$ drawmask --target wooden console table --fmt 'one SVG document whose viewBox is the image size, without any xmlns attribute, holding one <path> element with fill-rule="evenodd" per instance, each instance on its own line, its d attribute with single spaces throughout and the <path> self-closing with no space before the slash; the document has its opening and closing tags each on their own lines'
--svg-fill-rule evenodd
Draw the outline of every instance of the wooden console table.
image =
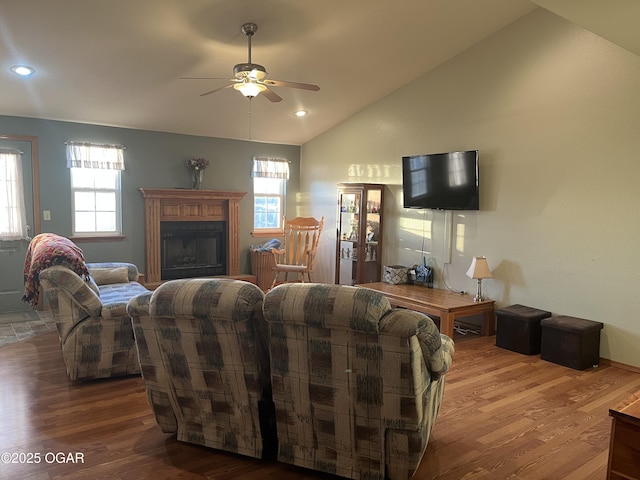
<svg viewBox="0 0 640 480">
<path fill-rule="evenodd" d="M 609 410 L 612 421 L 607 478 L 614 480 L 624 480 L 640 479 L 640 390 L 621 404 Z"/>
<path fill-rule="evenodd" d="M 407 284 L 394 285 L 381 282 L 360 284 L 358 286 L 375 290 L 386 296 L 392 305 L 409 309 L 440 317 L 440 332 L 452 337 L 454 322 L 457 318 L 474 315 L 483 315 L 482 334 L 486 336 L 495 335 L 495 301 L 487 300 L 475 303 L 472 296 L 448 291 Z"/>
</svg>

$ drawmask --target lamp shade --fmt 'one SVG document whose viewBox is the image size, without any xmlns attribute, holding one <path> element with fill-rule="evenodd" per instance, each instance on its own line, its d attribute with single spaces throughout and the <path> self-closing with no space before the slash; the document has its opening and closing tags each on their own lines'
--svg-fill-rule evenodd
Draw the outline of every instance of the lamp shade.
<svg viewBox="0 0 640 480">
<path fill-rule="evenodd" d="M 466 274 L 469 278 L 476 279 L 493 278 L 493 275 L 488 265 L 486 257 L 482 256 L 478 256 L 473 258 L 472 262 Z"/>
</svg>

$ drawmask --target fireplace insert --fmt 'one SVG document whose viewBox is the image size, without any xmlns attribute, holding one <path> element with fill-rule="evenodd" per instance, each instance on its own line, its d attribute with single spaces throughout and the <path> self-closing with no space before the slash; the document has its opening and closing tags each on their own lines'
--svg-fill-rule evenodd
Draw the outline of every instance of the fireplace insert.
<svg viewBox="0 0 640 480">
<path fill-rule="evenodd" d="M 161 222 L 160 226 L 161 240 L 161 279 L 165 280 L 220 275 L 226 275 L 226 221 L 214 221 L 192 222 L 184 221 L 182 222 Z"/>
</svg>

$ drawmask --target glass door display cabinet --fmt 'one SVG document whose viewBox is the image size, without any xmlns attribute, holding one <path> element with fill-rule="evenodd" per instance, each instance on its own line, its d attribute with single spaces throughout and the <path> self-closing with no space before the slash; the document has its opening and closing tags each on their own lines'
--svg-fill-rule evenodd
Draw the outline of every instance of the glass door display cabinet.
<svg viewBox="0 0 640 480">
<path fill-rule="evenodd" d="M 336 284 L 351 285 L 381 281 L 382 226 L 384 185 L 380 184 L 350 183 L 339 183 L 338 188 L 338 208 L 336 262 Z"/>
</svg>

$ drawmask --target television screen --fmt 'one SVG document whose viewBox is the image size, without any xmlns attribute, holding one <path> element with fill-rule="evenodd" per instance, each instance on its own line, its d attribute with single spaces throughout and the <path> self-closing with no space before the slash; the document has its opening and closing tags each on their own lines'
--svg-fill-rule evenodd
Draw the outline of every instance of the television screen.
<svg viewBox="0 0 640 480">
<path fill-rule="evenodd" d="M 403 199 L 405 208 L 424 208 L 448 210 L 479 210 L 479 183 L 478 150 L 420 155 L 404 156 L 402 160 L 403 178 Z"/>
</svg>

